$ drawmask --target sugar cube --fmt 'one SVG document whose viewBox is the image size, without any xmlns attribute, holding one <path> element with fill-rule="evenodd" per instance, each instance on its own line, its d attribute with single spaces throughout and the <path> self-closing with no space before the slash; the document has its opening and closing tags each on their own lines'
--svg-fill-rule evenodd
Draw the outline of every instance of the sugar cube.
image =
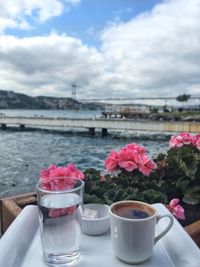
<svg viewBox="0 0 200 267">
<path fill-rule="evenodd" d="M 97 210 L 93 210 L 88 208 L 85 208 L 83 213 L 83 217 L 90 219 L 93 219 L 98 218 L 98 211 Z"/>
</svg>

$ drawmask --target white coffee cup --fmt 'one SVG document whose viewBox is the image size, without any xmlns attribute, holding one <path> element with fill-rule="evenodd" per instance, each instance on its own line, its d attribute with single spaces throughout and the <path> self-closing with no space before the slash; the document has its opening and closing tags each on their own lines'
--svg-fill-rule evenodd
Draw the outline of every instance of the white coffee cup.
<svg viewBox="0 0 200 267">
<path fill-rule="evenodd" d="M 146 260 L 151 257 L 153 252 L 153 248 L 156 242 L 161 238 L 169 231 L 173 224 L 173 216 L 168 214 L 164 215 L 158 215 L 155 208 L 149 204 L 143 202 L 127 200 L 128 201 L 123 201 L 117 202 L 111 205 L 109 210 L 111 221 L 111 237 L 113 250 L 115 255 L 124 262 L 133 264 L 140 263 Z M 155 238 L 155 227 L 158 221 L 165 217 L 169 217 L 169 222 L 164 230 Z"/>
</svg>

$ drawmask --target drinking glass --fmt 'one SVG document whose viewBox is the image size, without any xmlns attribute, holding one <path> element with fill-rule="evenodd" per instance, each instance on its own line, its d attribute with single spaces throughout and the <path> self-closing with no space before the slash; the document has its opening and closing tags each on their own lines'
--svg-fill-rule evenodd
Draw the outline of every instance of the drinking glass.
<svg viewBox="0 0 200 267">
<path fill-rule="evenodd" d="M 67 266 L 78 261 L 80 254 L 81 230 L 82 208 L 81 206 L 83 202 L 83 194 L 84 182 L 80 179 L 69 177 L 60 177 L 44 180 L 40 180 L 36 187 L 37 193 L 39 216 L 39 220 L 43 253 L 44 262 L 50 266 Z"/>
</svg>

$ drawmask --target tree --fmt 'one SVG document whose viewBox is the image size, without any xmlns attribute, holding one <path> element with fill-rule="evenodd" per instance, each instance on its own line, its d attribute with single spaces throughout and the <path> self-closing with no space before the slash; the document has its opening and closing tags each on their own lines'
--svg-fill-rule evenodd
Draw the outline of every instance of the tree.
<svg viewBox="0 0 200 267">
<path fill-rule="evenodd" d="M 190 99 L 191 95 L 183 94 L 184 95 L 180 95 L 176 97 L 176 100 L 180 102 L 186 102 Z"/>
</svg>

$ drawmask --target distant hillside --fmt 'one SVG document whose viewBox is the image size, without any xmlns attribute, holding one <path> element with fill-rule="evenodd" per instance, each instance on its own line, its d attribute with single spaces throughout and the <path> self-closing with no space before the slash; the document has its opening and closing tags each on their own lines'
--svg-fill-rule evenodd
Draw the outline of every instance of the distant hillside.
<svg viewBox="0 0 200 267">
<path fill-rule="evenodd" d="M 49 97 L 45 96 L 32 97 L 24 94 L 18 93 L 11 91 L 0 90 L 0 109 L 88 109 L 92 110 L 101 109 L 105 108 L 103 104 L 95 103 L 82 103 L 74 99 L 70 98 Z"/>
</svg>

